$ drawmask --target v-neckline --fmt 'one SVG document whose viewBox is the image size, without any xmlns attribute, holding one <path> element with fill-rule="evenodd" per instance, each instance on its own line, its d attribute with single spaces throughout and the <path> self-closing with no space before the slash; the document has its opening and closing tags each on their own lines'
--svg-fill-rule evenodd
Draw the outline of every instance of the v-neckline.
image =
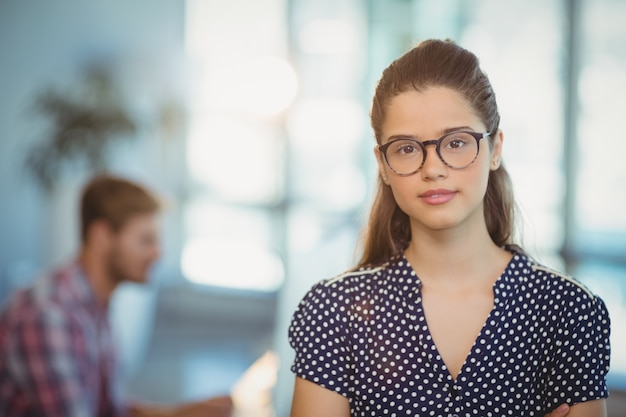
<svg viewBox="0 0 626 417">
<path fill-rule="evenodd" d="M 403 256 L 406 267 L 413 271 L 417 282 L 418 294 L 415 304 L 419 311 L 417 316 L 423 317 L 423 324 L 420 324 L 420 330 L 418 336 L 423 358 L 433 367 L 433 372 L 439 375 L 439 382 L 445 382 L 453 384 L 456 387 L 459 381 L 464 375 L 466 367 L 473 355 L 475 355 L 476 346 L 479 340 L 485 340 L 485 344 L 489 344 L 496 333 L 492 331 L 489 335 L 485 334 L 489 323 L 493 321 L 497 314 L 506 302 L 507 294 L 501 292 L 501 288 L 509 276 L 509 272 L 513 266 L 516 254 L 515 252 L 504 269 L 502 273 L 493 283 L 492 288 L 494 295 L 493 305 L 468 351 L 456 377 L 453 377 L 440 352 L 432 335 L 426 316 L 423 304 L 422 289 L 423 284 L 421 280 L 406 257 Z M 421 331 L 422 327 L 426 332 Z"/>
<path fill-rule="evenodd" d="M 433 368 L 434 373 L 438 373 L 442 376 L 449 382 L 456 384 L 463 375 L 466 367 L 472 357 L 475 353 L 476 345 L 479 340 L 485 340 L 486 344 L 490 344 L 490 340 L 494 335 L 494 331 L 487 335 L 485 334 L 485 330 L 493 318 L 498 306 L 495 303 L 482 325 L 480 330 L 467 353 L 456 377 L 454 377 L 440 352 L 431 332 L 430 327 L 426 319 L 421 295 L 418 300 L 418 306 L 419 312 L 424 318 L 424 323 L 421 327 L 426 331 L 420 331 L 418 338 L 423 355 Z"/>
</svg>

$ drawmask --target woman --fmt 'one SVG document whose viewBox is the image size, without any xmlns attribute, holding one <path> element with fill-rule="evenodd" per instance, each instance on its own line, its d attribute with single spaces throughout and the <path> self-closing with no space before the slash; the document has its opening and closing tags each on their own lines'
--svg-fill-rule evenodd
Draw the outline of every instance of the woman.
<svg viewBox="0 0 626 417">
<path fill-rule="evenodd" d="M 371 121 L 377 142 L 375 150 L 380 178 L 365 238 L 362 258 L 354 270 L 315 285 L 300 303 L 290 327 L 290 342 L 297 354 L 292 370 L 297 374 L 291 416 L 529 416 L 560 415 L 593 417 L 605 415 L 606 381 L 609 362 L 609 317 L 603 302 L 574 280 L 532 261 L 513 241 L 513 198 L 508 175 L 501 162 L 503 137 L 494 93 L 474 54 L 449 41 L 426 40 L 391 64 L 383 73 L 372 102 Z"/>
</svg>

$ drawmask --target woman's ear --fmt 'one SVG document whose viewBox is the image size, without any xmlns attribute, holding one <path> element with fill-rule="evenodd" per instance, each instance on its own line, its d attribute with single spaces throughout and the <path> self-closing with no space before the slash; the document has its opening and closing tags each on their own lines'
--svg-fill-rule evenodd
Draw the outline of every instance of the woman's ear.
<svg viewBox="0 0 626 417">
<path fill-rule="evenodd" d="M 379 172 L 380 177 L 383 182 L 388 185 L 388 181 L 387 168 L 383 160 L 383 156 L 380 152 L 377 146 L 374 147 L 374 152 L 378 166 Z"/>
<path fill-rule="evenodd" d="M 490 169 L 495 171 L 500 167 L 502 159 L 502 149 L 504 137 L 502 131 L 498 130 L 493 138 L 493 142 L 491 152 L 491 158 Z"/>
</svg>

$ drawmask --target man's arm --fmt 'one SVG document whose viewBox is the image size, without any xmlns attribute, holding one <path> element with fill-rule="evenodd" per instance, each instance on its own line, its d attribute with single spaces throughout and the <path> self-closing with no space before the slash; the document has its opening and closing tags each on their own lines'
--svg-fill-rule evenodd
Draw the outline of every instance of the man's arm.
<svg viewBox="0 0 626 417">
<path fill-rule="evenodd" d="M 209 398 L 208 400 L 189 403 L 176 406 L 162 406 L 140 405 L 138 404 L 131 406 L 129 417 L 227 417 L 231 416 L 233 409 L 233 403 L 231 397 L 227 396 Z"/>
</svg>

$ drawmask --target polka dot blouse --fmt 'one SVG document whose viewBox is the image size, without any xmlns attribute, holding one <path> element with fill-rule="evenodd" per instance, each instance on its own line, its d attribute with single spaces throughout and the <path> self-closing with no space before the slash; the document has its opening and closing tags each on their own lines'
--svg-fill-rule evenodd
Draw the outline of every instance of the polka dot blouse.
<svg viewBox="0 0 626 417">
<path fill-rule="evenodd" d="M 455 381 L 449 373 L 431 337 L 422 306 L 421 283 L 405 257 L 399 257 L 378 268 L 355 271 L 316 284 L 301 301 L 293 317 L 289 332 L 289 341 L 297 353 L 292 369 L 296 375 L 349 398 L 352 416 L 542 416 L 563 403 L 573 404 L 608 397 L 605 379 L 609 364 L 609 317 L 604 303 L 578 282 L 535 263 L 517 252 L 494 285 L 494 306 Z"/>
</svg>

